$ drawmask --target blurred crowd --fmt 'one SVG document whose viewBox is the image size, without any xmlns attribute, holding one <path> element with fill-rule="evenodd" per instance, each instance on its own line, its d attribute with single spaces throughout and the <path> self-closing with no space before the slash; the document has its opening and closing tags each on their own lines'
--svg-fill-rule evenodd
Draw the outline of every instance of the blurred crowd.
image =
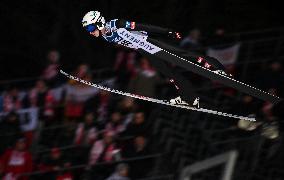
<svg viewBox="0 0 284 180">
<path fill-rule="evenodd" d="M 140 159 L 134 162 L 127 160 L 139 157 L 146 157 L 157 152 L 152 146 L 151 137 L 151 122 L 149 118 L 153 105 L 149 103 L 138 101 L 131 98 L 119 96 L 64 78 L 59 72 L 60 66 L 60 53 L 56 50 L 50 50 L 47 55 L 47 63 L 39 78 L 32 87 L 23 89 L 14 85 L 7 88 L 3 91 L 0 97 L 0 179 L 10 180 L 15 179 L 25 180 L 29 179 L 68 180 L 76 179 L 117 180 L 138 179 L 147 176 L 153 166 L 153 161 L 149 159 Z M 97 81 L 93 68 L 86 64 L 82 64 L 75 68 L 72 74 L 87 81 L 95 81 L 108 87 L 150 97 L 162 97 L 164 91 L 162 87 L 169 87 L 170 83 L 167 78 L 159 75 L 158 70 L 153 68 L 147 58 L 141 56 L 134 51 L 118 48 L 110 77 L 106 77 L 103 81 Z M 274 60 L 274 62 L 257 64 L 258 70 L 255 77 L 249 80 L 262 88 L 267 89 L 273 94 L 282 95 L 284 77 L 282 64 Z M 223 29 L 217 29 L 214 37 L 210 38 L 210 41 L 205 41 L 198 29 L 193 29 L 183 39 L 180 44 L 181 47 L 190 51 L 205 53 L 204 47 L 209 46 L 217 48 L 224 48 L 234 43 L 225 37 Z M 261 103 L 248 96 L 244 96 L 237 102 L 231 104 L 233 111 L 259 115 L 269 121 L 275 121 L 279 116 L 281 109 L 273 110 L 274 105 L 268 102 Z M 235 97 L 238 93 L 231 89 L 225 88 L 221 90 L 226 97 Z M 238 76 L 238 65 L 232 64 L 227 67 L 231 74 Z M 215 87 L 220 86 L 216 82 Z M 36 173 L 30 176 L 32 172 Z"/>
<path fill-rule="evenodd" d="M 128 176 L 133 179 L 145 177 L 153 165 L 149 159 L 119 164 L 112 163 L 154 154 L 154 152 L 150 147 L 151 127 L 148 121 L 151 105 L 135 101 L 131 98 L 116 96 L 106 91 L 99 90 L 63 77 L 59 74 L 60 62 L 60 55 L 58 51 L 52 49 L 47 56 L 48 63 L 44 69 L 39 79 L 35 82 L 33 87 L 25 89 L 15 86 L 11 86 L 1 94 L 0 133 L 0 152 L 1 156 L 0 163 L 0 173 L 1 179 L 76 179 L 80 178 L 93 179 L 127 179 Z M 124 49 L 119 49 L 113 69 L 116 78 L 107 78 L 99 83 L 112 88 L 119 88 L 143 95 L 154 96 L 156 85 L 159 77 L 146 58 L 140 57 L 134 52 L 130 52 Z M 73 70 L 73 75 L 89 81 L 93 81 L 93 72 L 87 64 L 81 64 Z M 70 171 L 70 167 L 83 166 L 83 167 Z M 134 63 L 138 57 L 140 63 Z M 29 177 L 32 172 L 36 173 Z M 127 169 L 131 169 L 130 174 Z M 141 88 L 143 86 L 148 88 Z"/>
</svg>

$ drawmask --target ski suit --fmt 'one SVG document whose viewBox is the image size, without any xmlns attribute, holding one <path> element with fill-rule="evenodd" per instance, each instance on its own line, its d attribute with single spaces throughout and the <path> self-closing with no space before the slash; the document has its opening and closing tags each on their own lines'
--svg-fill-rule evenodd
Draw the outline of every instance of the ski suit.
<svg viewBox="0 0 284 180">
<path fill-rule="evenodd" d="M 192 62 L 197 63 L 205 63 L 205 67 L 207 64 L 207 68 L 218 70 L 224 70 L 224 66 L 217 60 L 211 57 L 205 56 L 190 52 L 184 50 L 164 42 L 160 40 L 163 36 L 165 37 L 170 36 L 174 37 L 176 33 L 171 30 L 172 29 L 163 28 L 151 25 L 139 24 L 135 22 L 128 21 L 120 19 L 115 19 L 106 23 L 105 27 L 106 29 L 106 34 L 102 34 L 103 38 L 107 41 L 122 45 L 131 48 L 136 49 L 131 43 L 123 41 L 123 39 L 118 35 L 117 31 L 119 28 L 123 28 L 129 31 L 135 35 L 147 39 L 147 41 L 159 47 L 167 50 Z M 162 59 L 154 56 L 141 49 L 137 49 L 141 54 L 147 57 L 150 61 L 153 66 L 162 74 L 167 77 L 171 79 L 171 82 L 175 84 L 178 88 L 178 93 L 185 101 L 189 102 L 193 102 L 197 96 L 194 91 L 191 82 L 187 78 L 183 76 L 179 70 L 175 69 Z M 176 62 L 171 61 L 172 65 Z"/>
</svg>

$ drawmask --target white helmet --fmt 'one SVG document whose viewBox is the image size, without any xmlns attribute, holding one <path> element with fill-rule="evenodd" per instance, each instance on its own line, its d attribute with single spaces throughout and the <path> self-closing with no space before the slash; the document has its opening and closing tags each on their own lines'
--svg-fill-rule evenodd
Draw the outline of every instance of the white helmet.
<svg viewBox="0 0 284 180">
<path fill-rule="evenodd" d="M 88 11 L 90 12 L 86 13 L 82 20 L 82 24 L 87 30 L 87 31 L 91 32 L 95 30 L 95 29 L 102 30 L 104 28 L 105 24 L 105 20 L 103 16 L 100 15 L 102 14 L 98 11 Z"/>
</svg>

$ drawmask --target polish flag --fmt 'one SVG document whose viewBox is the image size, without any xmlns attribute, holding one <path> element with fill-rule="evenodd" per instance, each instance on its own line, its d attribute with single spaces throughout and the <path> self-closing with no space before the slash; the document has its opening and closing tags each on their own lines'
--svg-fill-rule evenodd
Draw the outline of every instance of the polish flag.
<svg viewBox="0 0 284 180">
<path fill-rule="evenodd" d="M 131 22 L 130 27 L 131 29 L 135 29 L 135 22 Z"/>
</svg>

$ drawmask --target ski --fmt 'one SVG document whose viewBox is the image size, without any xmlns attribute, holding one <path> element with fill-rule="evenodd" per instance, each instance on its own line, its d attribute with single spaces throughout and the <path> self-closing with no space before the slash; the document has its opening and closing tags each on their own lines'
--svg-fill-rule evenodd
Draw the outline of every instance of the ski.
<svg viewBox="0 0 284 180">
<path fill-rule="evenodd" d="M 217 73 L 213 71 L 198 64 L 191 62 L 191 61 L 172 53 L 169 51 L 160 47 L 162 50 L 152 54 L 160 59 L 161 59 L 174 64 L 182 68 L 184 68 L 192 72 L 212 80 L 215 80 L 225 85 L 236 89 L 240 91 L 248 94 L 257 98 L 259 98 L 265 101 L 269 101 L 273 103 L 277 103 L 281 101 L 282 99 L 274 95 L 268 93 L 259 89 L 232 78 L 232 77 L 223 74 Z M 148 38 L 148 41 L 157 46 L 158 45 L 158 41 Z"/>
<path fill-rule="evenodd" d="M 111 92 L 117 94 L 142 100 L 156 103 L 174 107 L 190 110 L 195 111 L 201 112 L 218 115 L 221 116 L 233 118 L 237 119 L 241 119 L 251 121 L 256 121 L 256 119 L 252 117 L 241 116 L 227 113 L 221 112 L 219 111 L 202 108 L 197 108 L 193 107 L 188 104 L 184 102 L 183 102 L 180 104 L 175 104 L 172 102 L 168 100 L 162 100 L 149 97 L 145 96 L 138 95 L 126 92 L 121 91 L 107 87 L 87 81 L 71 75 L 67 73 L 62 70 L 60 70 L 60 73 L 71 79 L 99 89 Z"/>
<path fill-rule="evenodd" d="M 171 52 L 167 50 L 167 47 L 163 47 L 163 45 L 157 40 L 147 37 L 142 38 L 130 32 L 123 28 L 119 28 L 116 33 L 120 40 L 117 43 L 124 46 L 136 49 L 136 50 L 146 52 L 158 58 L 157 60 L 163 60 L 176 65 L 182 68 L 184 68 L 192 72 L 212 80 L 215 80 L 225 85 L 236 89 L 240 91 L 248 94 L 257 98 L 259 98 L 265 101 L 269 101 L 273 103 L 279 103 L 282 99 L 276 96 L 239 81 L 234 79 L 233 78 L 223 74 L 215 72 L 207 68 L 202 66 L 182 57 Z"/>
</svg>

